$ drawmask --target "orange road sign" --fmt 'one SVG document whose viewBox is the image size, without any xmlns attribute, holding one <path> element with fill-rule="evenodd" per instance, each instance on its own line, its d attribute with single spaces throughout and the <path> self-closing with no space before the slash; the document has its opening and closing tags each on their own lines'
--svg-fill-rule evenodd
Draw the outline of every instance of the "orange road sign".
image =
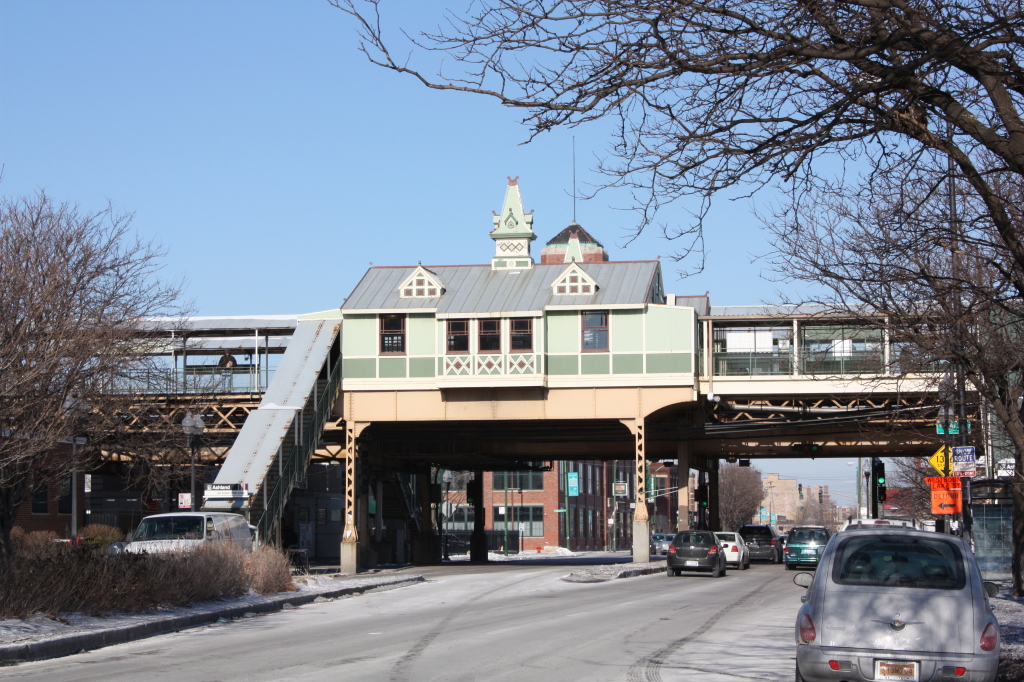
<svg viewBox="0 0 1024 682">
<path fill-rule="evenodd" d="M 962 513 L 962 499 L 960 490 L 952 490 L 934 489 L 931 491 L 932 513 L 937 515 L 946 514 L 957 514 Z"/>
<path fill-rule="evenodd" d="M 957 490 L 961 489 L 961 479 L 958 477 L 926 477 L 925 480 L 933 490 Z"/>
</svg>

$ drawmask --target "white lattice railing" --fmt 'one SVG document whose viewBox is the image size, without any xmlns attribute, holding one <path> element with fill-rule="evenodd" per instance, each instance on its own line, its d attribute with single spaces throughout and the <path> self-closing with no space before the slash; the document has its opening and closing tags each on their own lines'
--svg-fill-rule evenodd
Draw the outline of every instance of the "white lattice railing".
<svg viewBox="0 0 1024 682">
<path fill-rule="evenodd" d="M 532 375 L 538 373 L 538 356 L 534 354 L 483 354 L 475 355 L 444 356 L 443 371 L 443 376 L 500 375 Z"/>
</svg>

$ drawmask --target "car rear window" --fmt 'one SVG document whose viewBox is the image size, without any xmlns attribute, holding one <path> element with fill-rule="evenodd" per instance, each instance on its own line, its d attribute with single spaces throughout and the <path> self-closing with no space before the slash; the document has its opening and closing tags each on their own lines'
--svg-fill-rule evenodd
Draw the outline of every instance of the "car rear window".
<svg viewBox="0 0 1024 682">
<path fill-rule="evenodd" d="M 167 517 L 151 517 L 143 520 L 134 535 L 132 540 L 139 541 L 166 540 L 196 539 L 203 540 L 203 518 L 199 516 L 169 516 Z"/>
<path fill-rule="evenodd" d="M 746 540 L 754 538 L 772 538 L 771 532 L 767 527 L 761 526 L 752 526 L 739 529 L 740 535 Z"/>
<path fill-rule="evenodd" d="M 710 533 L 704 532 L 680 532 L 675 537 L 673 543 L 677 545 L 696 546 L 710 546 L 714 543 Z"/>
<path fill-rule="evenodd" d="M 881 586 L 958 590 L 963 589 L 966 583 L 962 554 L 957 546 L 950 542 L 929 538 L 909 537 L 894 535 L 853 536 L 844 540 L 837 546 L 831 579 L 836 583 L 846 585 Z"/>
<path fill-rule="evenodd" d="M 812 543 L 823 544 L 828 541 L 828 535 L 826 531 L 821 529 L 808 529 L 806 530 L 798 530 L 794 531 L 789 535 L 788 542 L 791 544 L 807 544 Z"/>
<path fill-rule="evenodd" d="M 720 540 L 730 542 L 737 542 L 736 535 L 735 533 L 716 533 L 716 535 Z"/>
</svg>

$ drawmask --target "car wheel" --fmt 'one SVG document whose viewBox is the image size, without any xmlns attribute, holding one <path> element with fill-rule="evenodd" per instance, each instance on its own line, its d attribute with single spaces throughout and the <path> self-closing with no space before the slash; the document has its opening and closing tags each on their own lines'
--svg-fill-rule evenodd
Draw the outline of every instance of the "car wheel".
<svg viewBox="0 0 1024 682">
<path fill-rule="evenodd" d="M 711 577 L 714 578 L 719 578 L 722 574 L 722 568 L 720 564 L 719 564 L 712 570 Z"/>
<path fill-rule="evenodd" d="M 806 680 L 802 675 L 799 669 L 798 664 L 795 669 L 795 682 L 806 682 Z"/>
<path fill-rule="evenodd" d="M 721 571 L 720 575 L 724 577 L 727 573 L 727 565 L 724 561 L 721 567 Z"/>
<path fill-rule="evenodd" d="M 746 561 L 740 563 L 739 568 L 741 570 L 745 570 L 749 569 L 750 565 L 750 564 L 749 556 Z"/>
<path fill-rule="evenodd" d="M 787 571 L 788 570 L 795 570 L 796 566 L 794 564 L 786 563 L 785 567 Z"/>
</svg>

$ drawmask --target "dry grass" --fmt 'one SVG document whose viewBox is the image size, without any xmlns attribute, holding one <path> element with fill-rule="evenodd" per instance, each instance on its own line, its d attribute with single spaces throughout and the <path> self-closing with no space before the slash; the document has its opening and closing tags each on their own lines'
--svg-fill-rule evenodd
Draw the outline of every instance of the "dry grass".
<svg viewBox="0 0 1024 682">
<path fill-rule="evenodd" d="M 261 548 L 248 557 L 232 545 L 204 545 L 191 552 L 159 554 L 130 554 L 108 555 L 106 549 L 93 549 L 86 544 L 79 548 L 56 542 L 48 534 L 16 532 L 15 556 L 6 563 L 0 563 L 0 617 L 17 617 L 37 613 L 55 616 L 60 613 L 135 613 L 162 606 L 168 607 L 239 596 L 251 589 L 262 594 L 294 590 L 285 553 L 271 548 Z"/>
<path fill-rule="evenodd" d="M 285 553 L 278 549 L 266 546 L 260 546 L 252 553 L 246 557 L 246 573 L 251 589 L 261 594 L 269 594 L 288 591 L 297 591 L 291 576 L 289 560 Z"/>
</svg>

